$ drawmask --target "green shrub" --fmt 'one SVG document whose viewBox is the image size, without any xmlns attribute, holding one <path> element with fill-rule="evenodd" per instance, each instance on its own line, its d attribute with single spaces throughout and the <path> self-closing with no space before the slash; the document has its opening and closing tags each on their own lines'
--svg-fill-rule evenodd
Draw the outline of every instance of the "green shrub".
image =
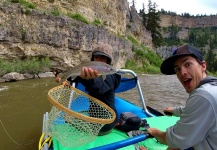
<svg viewBox="0 0 217 150">
<path fill-rule="evenodd" d="M 12 3 L 19 3 L 25 6 L 26 8 L 35 9 L 36 6 L 32 3 L 25 0 L 11 0 Z"/>
<path fill-rule="evenodd" d="M 207 71 L 207 73 L 208 75 L 217 77 L 217 72 L 211 72 Z"/>
<path fill-rule="evenodd" d="M 25 0 L 19 0 L 19 3 L 23 4 L 26 8 L 35 9 L 36 7 L 34 4 Z"/>
<path fill-rule="evenodd" d="M 88 20 L 81 15 L 76 13 L 77 14 L 67 14 L 69 17 L 83 22 L 87 24 L 89 24 Z"/>
<path fill-rule="evenodd" d="M 51 10 L 51 14 L 55 16 L 59 16 L 60 14 L 60 12 L 58 8 L 54 8 Z"/>
<path fill-rule="evenodd" d="M 138 45 L 139 45 L 139 43 L 133 36 L 129 35 L 127 37 L 133 44 Z"/>
<path fill-rule="evenodd" d="M 160 72 L 160 66 L 162 62 L 161 58 L 156 54 L 152 51 L 147 48 L 148 47 L 140 46 L 134 46 L 134 51 L 133 49 L 134 57 L 131 59 L 126 61 L 125 68 L 133 70 L 138 73 L 142 73 L 159 74 Z M 140 65 L 137 64 L 140 63 Z"/>
<path fill-rule="evenodd" d="M 152 65 L 143 64 L 143 66 L 138 66 L 138 64 L 133 60 L 127 60 L 127 61 L 124 68 L 133 70 L 137 73 L 141 73 L 154 74 L 159 74 L 160 72 L 160 68 Z"/>
<path fill-rule="evenodd" d="M 94 25 L 102 25 L 101 21 L 99 19 L 95 19 L 92 23 Z"/>
<path fill-rule="evenodd" d="M 27 73 L 36 74 L 47 70 L 51 65 L 51 60 L 48 58 L 42 58 L 40 59 L 36 57 L 32 57 L 34 58 L 28 58 L 24 60 L 16 59 L 15 59 L 11 61 L 5 61 L 1 59 L 0 60 L 0 67 L 1 65 L 0 76 L 1 76 L 7 73 L 14 72 L 23 73 Z"/>
<path fill-rule="evenodd" d="M 132 68 L 136 68 L 137 66 L 136 62 L 132 60 L 127 60 L 126 65 L 125 63 L 125 68 L 131 69 Z"/>
<path fill-rule="evenodd" d="M 11 0 L 12 3 L 19 3 L 19 0 Z"/>
<path fill-rule="evenodd" d="M 132 27 L 130 26 L 132 25 L 128 24 L 127 23 L 126 28 L 130 29 Z"/>
<path fill-rule="evenodd" d="M 162 62 L 161 58 L 156 54 L 152 51 L 150 50 L 146 53 L 145 54 L 145 58 L 149 60 L 150 64 L 156 66 L 156 67 L 160 67 L 160 66 Z"/>
<path fill-rule="evenodd" d="M 151 63 L 149 64 L 156 66 L 156 67 L 160 67 L 160 66 L 162 62 L 161 58 L 156 54 L 152 51 L 150 50 L 141 50 L 135 49 L 134 52 L 134 57 L 137 59 L 142 59 L 140 60 L 146 59 Z"/>
<path fill-rule="evenodd" d="M 155 66 L 150 65 L 146 67 L 144 67 L 143 66 L 144 72 L 151 74 L 159 74 L 160 72 L 160 68 Z"/>
</svg>

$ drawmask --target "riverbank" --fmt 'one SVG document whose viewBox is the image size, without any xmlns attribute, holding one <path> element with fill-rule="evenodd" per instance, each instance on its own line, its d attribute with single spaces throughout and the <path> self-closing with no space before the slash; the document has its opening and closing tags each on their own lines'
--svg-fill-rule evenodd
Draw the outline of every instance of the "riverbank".
<svg viewBox="0 0 217 150">
<path fill-rule="evenodd" d="M 54 72 L 47 72 L 36 74 L 28 74 L 30 73 L 21 74 L 16 72 L 12 72 L 7 74 L 6 74 L 1 77 L 0 78 L 0 83 L 7 82 L 12 82 L 28 79 L 32 79 L 41 78 L 50 77 L 54 77 L 56 76 L 52 73 Z"/>
<path fill-rule="evenodd" d="M 21 74 L 16 72 L 12 72 L 10 73 L 3 75 L 5 76 L 0 77 L 0 83 L 9 82 L 14 82 L 27 79 L 35 79 L 40 78 L 55 77 L 54 73 L 52 72 L 47 72 L 36 74 L 28 74 L 30 73 Z M 209 73 L 207 74 L 215 77 L 217 77 L 217 73 L 214 74 L 212 73 L 207 72 Z M 149 73 L 137 73 L 139 76 L 139 74 L 144 75 L 146 74 L 149 75 Z M 155 75 L 160 75 L 160 73 L 158 74 L 152 74 Z"/>
</svg>

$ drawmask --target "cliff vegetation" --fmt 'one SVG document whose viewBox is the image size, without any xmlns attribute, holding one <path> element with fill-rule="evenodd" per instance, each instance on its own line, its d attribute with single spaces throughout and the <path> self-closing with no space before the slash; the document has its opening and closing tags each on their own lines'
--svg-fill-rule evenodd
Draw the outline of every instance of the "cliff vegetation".
<svg viewBox="0 0 217 150">
<path fill-rule="evenodd" d="M 158 35 L 162 35 L 162 40 L 160 45 L 153 44 L 153 38 L 157 36 L 146 25 L 144 17 L 151 14 L 139 13 L 135 9 L 134 5 L 130 6 L 128 0 L 84 0 L 82 1 L 76 0 L 2 0 L 0 2 L 0 62 L 12 62 L 15 60 L 30 61 L 33 57 L 40 64 L 40 60 L 49 60 L 49 64 L 37 70 L 44 71 L 63 70 L 69 67 L 72 67 L 84 61 L 89 60 L 94 46 L 99 42 L 107 43 L 113 46 L 113 63 L 115 68 L 129 68 L 134 69 L 139 72 L 159 73 L 159 67 L 163 59 L 167 57 L 172 48 L 184 43 L 189 43 L 202 48 L 207 55 L 206 58 L 212 58 L 212 66 L 211 70 L 215 72 L 216 68 L 214 66 L 216 58 L 215 52 L 216 48 L 216 30 L 217 20 L 216 16 L 192 17 L 175 16 L 164 14 L 160 14 L 159 19 L 159 23 L 161 31 Z M 156 16 L 160 13 L 152 10 Z"/>
</svg>

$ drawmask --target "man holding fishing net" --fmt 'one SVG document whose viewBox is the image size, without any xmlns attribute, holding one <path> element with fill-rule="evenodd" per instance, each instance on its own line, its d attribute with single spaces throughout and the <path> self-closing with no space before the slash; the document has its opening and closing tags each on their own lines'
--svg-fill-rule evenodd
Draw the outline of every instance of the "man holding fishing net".
<svg viewBox="0 0 217 150">
<path fill-rule="evenodd" d="M 119 74 L 114 73 L 110 73 L 106 74 L 106 72 L 104 73 L 105 77 L 103 79 L 103 76 L 99 76 L 99 70 L 100 69 L 94 68 L 98 66 L 98 64 L 100 68 L 105 68 L 105 70 L 107 66 L 100 66 L 101 65 L 102 65 L 100 62 L 106 63 L 109 67 L 110 66 L 112 62 L 112 48 L 111 46 L 107 44 L 99 43 L 94 49 L 92 53 L 91 60 L 86 66 L 78 67 L 76 67 L 80 70 L 76 71 L 75 70 L 73 71 L 77 73 L 79 72 L 78 76 L 74 79 L 71 74 L 70 76 L 67 80 L 71 82 L 78 82 L 82 83 L 83 86 L 84 84 L 85 89 L 88 93 L 90 95 L 96 98 L 101 101 L 107 105 L 112 109 L 113 109 L 116 115 L 117 116 L 117 113 L 114 102 L 115 100 L 115 89 L 119 86 L 121 77 Z M 112 123 L 104 125 L 101 130 L 100 129 L 99 135 L 104 135 L 112 131 L 112 130 L 118 122 L 118 118 L 116 117 L 116 118 Z M 60 78 L 57 77 L 55 81 L 60 82 Z M 99 63 L 97 64 L 98 61 Z M 90 67 L 93 66 L 95 67 Z"/>
<path fill-rule="evenodd" d="M 184 107 L 179 106 L 167 108 L 163 111 L 168 112 L 175 116 L 179 116 L 180 118 L 174 126 L 168 127 L 165 133 L 155 128 L 149 128 L 148 131 L 149 133 L 162 143 L 168 145 L 170 150 L 174 149 L 203 150 L 217 150 L 217 78 L 207 75 L 206 70 L 206 63 L 203 59 L 201 52 L 196 48 L 187 44 L 179 47 L 173 51 L 172 56 L 167 59 L 162 63 L 161 68 L 161 73 L 168 75 L 176 74 L 177 77 L 185 89 L 189 96 Z M 144 150 L 144 148 L 140 146 L 140 150 Z"/>
</svg>

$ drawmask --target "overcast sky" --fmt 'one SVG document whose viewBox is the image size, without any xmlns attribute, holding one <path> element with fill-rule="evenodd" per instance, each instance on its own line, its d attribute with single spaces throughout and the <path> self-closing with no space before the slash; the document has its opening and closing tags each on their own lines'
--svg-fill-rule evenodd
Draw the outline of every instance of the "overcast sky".
<svg viewBox="0 0 217 150">
<path fill-rule="evenodd" d="M 187 13 L 191 14 L 189 15 L 194 15 L 196 16 L 197 14 L 201 15 L 209 15 L 211 14 L 216 15 L 217 13 L 217 0 L 151 0 L 153 4 L 155 1 L 157 5 L 157 9 L 160 10 L 161 10 L 162 7 L 165 11 L 169 11 L 176 12 L 176 14 Z M 141 10 L 143 2 L 145 4 L 145 8 L 147 8 L 148 0 L 134 0 L 135 2 L 136 8 L 138 12 L 140 8 Z M 132 0 L 128 0 L 128 2 L 130 3 L 130 7 L 132 4 Z"/>
</svg>

